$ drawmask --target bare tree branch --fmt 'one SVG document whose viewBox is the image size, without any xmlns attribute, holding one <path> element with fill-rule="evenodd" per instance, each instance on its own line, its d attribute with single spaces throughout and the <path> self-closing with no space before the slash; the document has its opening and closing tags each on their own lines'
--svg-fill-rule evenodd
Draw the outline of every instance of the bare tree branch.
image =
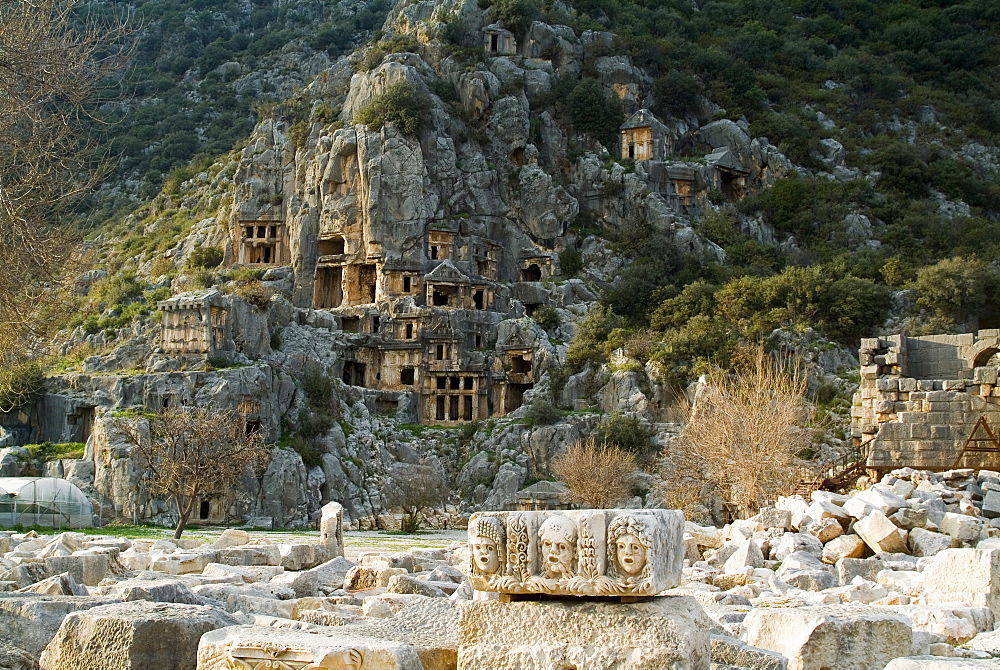
<svg viewBox="0 0 1000 670">
<path fill-rule="evenodd" d="M 259 470 L 265 466 L 269 452 L 258 430 L 247 434 L 244 418 L 234 412 L 185 407 L 166 411 L 149 421 L 149 438 L 142 428 L 132 422 L 122 430 L 133 446 L 133 455 L 145 472 L 145 485 L 149 495 L 173 499 L 178 517 L 174 538 L 180 537 L 194 510 L 204 498 L 226 498 L 235 488 L 241 477 L 249 470 Z"/>
<path fill-rule="evenodd" d="M 592 437 L 586 441 L 573 444 L 553 462 L 553 472 L 568 485 L 569 500 L 595 509 L 612 508 L 631 497 L 631 491 L 637 469 L 634 455 L 620 448 L 605 443 L 600 445 Z"/>
<path fill-rule="evenodd" d="M 45 329 L 38 310 L 58 297 L 61 271 L 74 252 L 74 240 L 66 221 L 74 201 L 87 192 L 105 175 L 110 160 L 86 134 L 86 126 L 96 120 L 95 111 L 101 102 L 96 92 L 114 74 L 121 71 L 131 54 L 129 22 L 118 18 L 103 20 L 74 12 L 78 0 L 0 0 L 0 233 L 0 365 L 32 348 L 33 338 Z"/>
<path fill-rule="evenodd" d="M 797 455 L 811 443 L 811 434 L 805 427 L 812 416 L 805 398 L 806 384 L 797 361 L 772 357 L 759 346 L 752 350 L 745 364 L 734 375 L 718 369 L 700 380 L 693 408 L 680 437 L 675 440 L 665 458 L 672 471 L 665 472 L 661 495 L 664 499 L 689 497 L 689 492 L 700 488 L 700 484 L 692 479 L 692 475 L 701 476 L 702 483 L 710 483 L 743 515 L 752 515 L 762 506 L 794 487 L 801 472 Z"/>
</svg>

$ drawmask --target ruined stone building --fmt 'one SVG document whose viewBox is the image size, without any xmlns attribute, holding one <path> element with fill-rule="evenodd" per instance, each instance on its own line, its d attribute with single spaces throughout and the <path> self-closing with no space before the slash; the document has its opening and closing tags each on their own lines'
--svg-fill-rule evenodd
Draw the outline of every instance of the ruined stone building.
<svg viewBox="0 0 1000 670">
<path fill-rule="evenodd" d="M 996 438 L 1000 424 L 1000 389 L 997 385 L 1000 347 L 1000 330 L 981 330 L 974 334 L 909 337 L 902 335 L 863 339 L 860 347 L 861 381 L 852 406 L 852 435 L 867 451 L 867 467 L 878 472 L 905 466 L 931 470 L 946 470 L 958 467 L 977 467 L 1000 468 L 1000 441 Z"/>
<path fill-rule="evenodd" d="M 500 56 L 503 55 L 514 55 L 517 51 L 515 38 L 512 32 L 495 23 L 487 26 L 482 29 L 484 39 L 483 42 L 483 48 L 488 54 Z"/>
<path fill-rule="evenodd" d="M 226 312 L 220 292 L 214 288 L 180 294 L 169 299 L 157 302 L 157 306 L 161 314 L 161 326 L 160 349 L 163 353 L 174 354 L 202 354 L 213 355 L 226 350 L 229 338 Z"/>
<path fill-rule="evenodd" d="M 670 160 L 669 156 L 676 148 L 672 132 L 647 109 L 639 109 L 620 128 L 620 157 L 645 162 L 649 186 L 664 197 L 673 210 L 684 213 L 695 213 L 699 204 L 697 198 L 712 190 L 718 190 L 727 201 L 739 201 L 747 194 L 751 171 L 744 165 L 731 133 L 705 134 L 717 146 L 705 156 L 702 163 Z"/>
</svg>

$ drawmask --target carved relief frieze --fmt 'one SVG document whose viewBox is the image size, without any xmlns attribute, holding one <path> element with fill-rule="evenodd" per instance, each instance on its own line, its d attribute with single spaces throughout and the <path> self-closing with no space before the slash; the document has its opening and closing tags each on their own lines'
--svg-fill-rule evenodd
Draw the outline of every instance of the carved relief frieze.
<svg viewBox="0 0 1000 670">
<path fill-rule="evenodd" d="M 573 596 L 651 596 L 677 585 L 680 580 L 683 557 L 683 515 L 678 510 L 592 510 L 521 512 L 480 512 L 471 517 L 468 531 L 471 583 L 478 590 L 514 594 L 543 594 Z"/>
</svg>

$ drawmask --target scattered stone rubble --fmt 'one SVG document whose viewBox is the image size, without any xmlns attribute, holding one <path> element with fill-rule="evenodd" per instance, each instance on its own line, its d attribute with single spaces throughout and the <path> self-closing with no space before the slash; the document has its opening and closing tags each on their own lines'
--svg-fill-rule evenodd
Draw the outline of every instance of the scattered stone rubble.
<svg viewBox="0 0 1000 670">
<path fill-rule="evenodd" d="M 497 602 L 501 594 L 474 590 L 473 557 L 491 567 L 488 527 L 470 523 L 470 543 L 393 553 L 361 552 L 354 561 L 344 558 L 337 508 L 328 507 L 319 544 L 288 544 L 249 539 L 245 531 L 227 530 L 216 541 L 127 539 L 70 532 L 41 538 L 33 533 L 1 533 L 0 668 L 250 668 L 279 667 L 348 668 L 604 668 L 907 669 L 1000 668 L 1000 631 L 994 632 L 1000 596 L 1000 472 L 964 470 L 935 473 L 902 468 L 870 488 L 847 495 L 818 491 L 809 498 L 787 497 L 753 517 L 716 528 L 684 522 L 683 540 L 645 546 L 640 529 L 633 533 L 645 562 L 673 561 L 674 553 L 686 556 L 680 584 L 657 597 L 628 602 L 567 597 L 553 601 L 526 593 L 519 602 Z M 632 550 L 611 551 L 613 534 L 592 520 L 626 518 L 632 512 L 604 510 L 595 512 L 553 512 L 532 522 L 528 542 L 544 554 L 548 518 L 578 519 L 573 551 L 621 562 Z M 567 565 L 579 576 L 581 562 Z M 516 512 L 503 523 L 513 529 Z"/>
</svg>

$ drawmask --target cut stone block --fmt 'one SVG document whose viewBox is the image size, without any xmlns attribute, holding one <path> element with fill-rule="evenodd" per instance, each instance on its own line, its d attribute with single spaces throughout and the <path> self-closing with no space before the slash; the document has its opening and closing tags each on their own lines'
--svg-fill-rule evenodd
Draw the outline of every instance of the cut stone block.
<svg viewBox="0 0 1000 670">
<path fill-rule="evenodd" d="M 759 520 L 761 525 L 765 528 L 781 528 L 787 531 L 791 529 L 791 514 L 788 510 L 784 510 L 775 508 L 762 508 L 759 513 Z"/>
<path fill-rule="evenodd" d="M 113 598 L 89 596 L 41 596 L 33 594 L 0 594 L 0 637 L 16 642 L 17 646 L 36 659 L 58 630 L 63 620 L 70 613 L 116 602 Z"/>
<path fill-rule="evenodd" d="M 948 512 L 944 514 L 943 520 L 939 523 L 939 530 L 943 533 L 947 534 L 961 542 L 974 542 L 978 540 L 984 523 L 981 519 L 967 515 Z"/>
<path fill-rule="evenodd" d="M 719 664 L 739 668 L 751 668 L 755 670 L 786 670 L 788 661 L 784 656 L 775 652 L 750 646 L 737 639 L 723 635 L 713 634 L 710 639 L 711 647 L 711 660 L 714 666 Z"/>
<path fill-rule="evenodd" d="M 825 668 L 836 668 L 840 670 L 867 670 L 884 667 L 890 660 L 911 653 L 914 633 L 907 621 L 901 617 L 884 614 L 868 614 L 864 608 L 845 606 L 822 606 L 789 608 L 762 608 L 751 610 L 743 621 L 744 641 L 753 646 L 778 652 L 789 659 L 788 670 L 821 670 Z"/>
<path fill-rule="evenodd" d="M 922 528 L 927 525 L 928 513 L 927 509 L 922 509 L 902 508 L 888 518 L 899 527 L 905 530 L 911 530 L 915 528 Z"/>
<path fill-rule="evenodd" d="M 784 533 L 776 542 L 772 540 L 771 547 L 771 558 L 775 560 L 781 561 L 793 553 L 800 551 L 811 553 L 817 556 L 821 556 L 823 551 L 823 545 L 818 539 L 810 535 L 803 533 Z"/>
<path fill-rule="evenodd" d="M 644 668 L 707 670 L 710 658 L 709 629 L 712 624 L 694 598 L 679 596 L 657 598 L 634 604 L 552 601 L 503 603 L 495 602 L 459 602 L 459 670 L 563 670 L 568 667 L 585 668 L 614 668 L 618 670 L 637 670 Z"/>
<path fill-rule="evenodd" d="M 906 551 L 905 532 L 901 530 L 886 517 L 881 511 L 871 510 L 866 516 L 855 523 L 853 529 L 856 534 L 861 537 L 870 548 L 876 552 L 902 553 Z"/>
<path fill-rule="evenodd" d="M 979 659 L 948 657 L 927 655 L 921 656 L 902 657 L 894 659 L 885 666 L 884 670 L 971 670 L 996 669 L 1000 668 L 1000 661 L 989 659 Z"/>
<path fill-rule="evenodd" d="M 838 536 L 826 544 L 823 549 L 822 560 L 826 563 L 835 564 L 842 559 L 847 558 L 855 559 L 863 557 L 867 550 L 867 546 L 861 538 L 854 534 Z"/>
<path fill-rule="evenodd" d="M 951 547 L 952 538 L 947 535 L 927 530 L 923 528 L 915 528 L 909 532 L 908 538 L 908 542 L 912 555 L 920 557 L 933 556 L 942 551 Z"/>
<path fill-rule="evenodd" d="M 813 521 L 807 528 L 806 532 L 815 537 L 824 544 L 844 534 L 843 526 L 835 518 L 826 518 Z"/>
<path fill-rule="evenodd" d="M 361 566 L 354 566 L 346 573 L 343 583 L 343 588 L 348 591 L 363 591 L 378 587 L 378 572 L 373 568 Z"/>
<path fill-rule="evenodd" d="M 49 596 L 84 596 L 88 595 L 87 587 L 79 586 L 70 573 L 63 573 L 40 581 L 18 590 L 19 593 L 30 593 Z"/>
<path fill-rule="evenodd" d="M 746 540 L 741 543 L 736 551 L 725 563 L 723 567 L 723 572 L 727 574 L 731 574 L 743 571 L 748 567 L 753 568 L 763 567 L 764 563 L 764 559 L 758 544 L 752 540 Z"/>
<path fill-rule="evenodd" d="M 468 529 L 471 583 L 476 590 L 513 594 L 540 594 L 569 596 L 654 595 L 680 584 L 684 554 L 683 536 L 684 522 L 682 513 L 674 510 L 625 510 L 617 509 L 540 512 L 479 512 L 470 517 Z"/>
<path fill-rule="evenodd" d="M 343 556 L 344 541 L 343 536 L 343 506 L 336 502 L 329 502 L 321 508 L 320 529 L 320 543 L 326 546 L 330 557 Z"/>
<path fill-rule="evenodd" d="M 67 616 L 53 639 L 40 655 L 39 670 L 62 670 L 69 667 L 78 670 L 186 670 L 196 666 L 198 641 L 205 632 L 238 623 L 222 610 L 205 606 L 168 603 L 156 603 L 140 600 L 96 607 L 84 612 L 74 612 Z"/>
<path fill-rule="evenodd" d="M 852 558 L 844 558 L 837 561 L 835 567 L 840 585 L 844 586 L 851 583 L 855 578 L 859 576 L 868 581 L 875 582 L 877 574 L 885 568 L 885 563 L 879 558 L 874 557 L 866 559 Z"/>
<path fill-rule="evenodd" d="M 931 603 L 957 602 L 976 607 L 989 607 L 995 616 L 1000 615 L 1000 550 L 992 549 L 946 549 L 935 556 L 923 572 L 924 602 Z"/>
<path fill-rule="evenodd" d="M 245 545 L 219 550 L 215 562 L 229 565 L 246 566 L 280 566 L 282 562 L 281 552 L 278 545 Z"/>
<path fill-rule="evenodd" d="M 68 556 L 55 556 L 45 559 L 46 566 L 51 574 L 67 572 L 71 574 L 77 583 L 96 587 L 102 580 L 111 575 L 122 574 L 125 569 L 118 559 L 118 550 L 113 551 L 75 554 Z"/>
<path fill-rule="evenodd" d="M 860 492 L 854 495 L 854 498 L 870 504 L 887 516 L 891 515 L 898 510 L 909 506 L 906 500 L 897 495 L 890 490 L 886 490 L 875 488 L 871 488 Z"/>
<path fill-rule="evenodd" d="M 991 519 L 1000 517 L 1000 491 L 992 490 L 988 490 L 985 495 L 983 501 L 982 513 L 984 517 Z"/>
</svg>

